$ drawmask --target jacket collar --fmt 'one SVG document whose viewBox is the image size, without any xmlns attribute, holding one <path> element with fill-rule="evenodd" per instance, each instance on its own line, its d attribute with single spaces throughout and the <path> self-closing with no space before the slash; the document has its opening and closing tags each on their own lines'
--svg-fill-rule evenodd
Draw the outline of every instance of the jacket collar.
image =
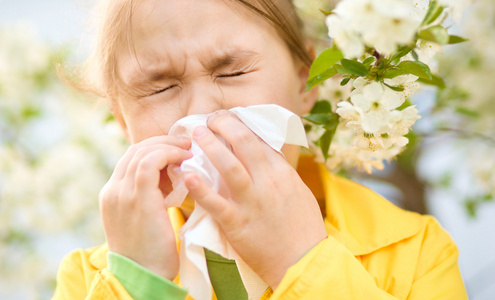
<svg viewBox="0 0 495 300">
<path fill-rule="evenodd" d="M 95 249 L 89 257 L 90 262 L 96 269 L 100 270 L 107 267 L 107 259 L 108 247 L 107 243 L 106 243 L 101 246 Z"/>
<path fill-rule="evenodd" d="M 423 226 L 420 214 L 403 210 L 364 186 L 330 173 L 323 164 L 316 164 L 311 157 L 301 157 L 300 163 L 304 164 L 307 171 L 313 169 L 312 173 L 319 173 L 319 177 L 313 177 L 313 181 L 319 179 L 319 183 L 305 181 L 312 189 L 315 195 L 322 193 L 325 200 L 325 223 L 328 234 L 334 237 L 346 247 L 354 256 L 365 255 L 392 244 L 408 238 L 419 232 Z M 301 177 L 305 175 L 300 173 Z"/>
</svg>

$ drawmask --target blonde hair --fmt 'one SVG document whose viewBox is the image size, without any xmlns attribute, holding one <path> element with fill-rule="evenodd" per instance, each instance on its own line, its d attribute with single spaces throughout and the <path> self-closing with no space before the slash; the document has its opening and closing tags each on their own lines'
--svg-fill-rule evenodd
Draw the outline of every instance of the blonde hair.
<svg viewBox="0 0 495 300">
<path fill-rule="evenodd" d="M 100 0 L 97 5 L 93 16 L 92 25 L 96 27 L 96 44 L 90 55 L 84 64 L 73 72 L 73 79 L 67 80 L 66 72 L 64 77 L 70 85 L 81 91 L 93 94 L 110 101 L 117 100 L 122 93 L 128 89 L 119 77 L 117 59 L 117 51 L 125 47 L 133 54 L 132 35 L 132 19 L 133 13 L 140 0 Z M 294 56 L 309 67 L 312 61 L 306 47 L 302 23 L 296 13 L 292 0 L 224 0 L 237 5 L 241 5 L 260 16 L 273 26 L 286 43 Z"/>
</svg>

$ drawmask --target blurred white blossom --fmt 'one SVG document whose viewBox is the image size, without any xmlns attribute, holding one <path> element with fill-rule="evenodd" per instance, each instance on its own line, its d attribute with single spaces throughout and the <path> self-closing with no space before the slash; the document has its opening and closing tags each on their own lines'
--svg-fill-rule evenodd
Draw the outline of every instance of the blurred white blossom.
<svg viewBox="0 0 495 300">
<path fill-rule="evenodd" d="M 77 234 L 77 243 L 70 248 L 104 242 L 99 215 L 97 198 L 99 191 L 108 178 L 117 160 L 124 151 L 123 137 L 113 122 L 106 123 L 108 112 L 78 98 L 58 81 L 53 66 L 53 58 L 62 55 L 45 42 L 38 40 L 31 28 L 22 25 L 0 28 L 0 133 L 0 264 L 0 298 L 22 297 L 28 299 L 50 298 L 53 291 L 53 282 L 61 257 L 55 254 L 61 246 L 69 242 L 68 237 Z"/>
<path fill-rule="evenodd" d="M 454 17 L 454 21 L 459 22 L 461 18 L 464 11 L 469 4 L 473 2 L 473 0 L 438 0 L 438 3 L 443 6 L 445 6 L 449 8 L 449 14 L 450 14 Z"/>
<path fill-rule="evenodd" d="M 319 90 L 318 94 L 321 99 L 324 99 L 330 102 L 333 111 L 337 110 L 337 103 L 341 101 L 347 100 L 351 94 L 352 85 L 349 84 L 342 86 L 336 78 L 331 78 L 319 86 Z"/>
<path fill-rule="evenodd" d="M 365 45 L 374 48 L 380 53 L 386 56 L 392 54 L 397 48 L 397 46 L 410 44 L 413 40 L 424 17 L 426 11 L 413 2 L 406 0 L 342 0 L 337 5 L 332 14 L 329 15 L 326 22 L 329 29 L 329 34 L 335 41 L 341 50 L 345 53 L 346 57 L 353 58 L 357 58 L 363 54 Z"/>
<path fill-rule="evenodd" d="M 459 137 L 453 143 L 468 154 L 462 164 L 467 170 L 471 170 L 470 175 L 473 182 L 470 195 L 472 203 L 486 199 L 490 195 L 495 200 L 495 158 L 494 154 L 495 142 L 495 111 L 493 85 L 495 78 L 495 13 L 493 0 L 477 0 L 466 11 L 459 26 L 460 34 L 467 38 L 470 42 L 457 45 L 438 58 L 439 62 L 438 68 L 441 76 L 445 78 L 446 88 L 438 93 L 436 106 L 434 110 L 437 126 L 446 128 L 449 137 Z M 454 9 L 461 9 L 472 1 L 451 1 Z M 454 183 L 460 175 L 446 170 Z M 445 4 L 450 1 L 441 1 Z M 468 137 L 470 142 L 465 142 Z"/>
</svg>

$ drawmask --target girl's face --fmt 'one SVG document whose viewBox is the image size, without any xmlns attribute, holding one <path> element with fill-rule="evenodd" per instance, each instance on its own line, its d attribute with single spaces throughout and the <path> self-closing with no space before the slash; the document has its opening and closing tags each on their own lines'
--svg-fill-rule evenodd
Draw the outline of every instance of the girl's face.
<svg viewBox="0 0 495 300">
<path fill-rule="evenodd" d="M 280 105 L 299 115 L 309 110 L 314 102 L 314 98 L 304 92 L 308 68 L 301 63 L 295 61 L 285 43 L 275 30 L 260 17 L 224 0 L 147 0 L 140 4 L 133 16 L 131 49 L 120 49 L 117 63 L 119 75 L 132 92 L 133 96 L 120 98 L 113 109 L 116 116 L 123 126 L 131 142 L 136 143 L 152 136 L 167 134 L 172 125 L 179 119 L 190 114 L 203 114 L 232 107 L 271 103 Z"/>
</svg>

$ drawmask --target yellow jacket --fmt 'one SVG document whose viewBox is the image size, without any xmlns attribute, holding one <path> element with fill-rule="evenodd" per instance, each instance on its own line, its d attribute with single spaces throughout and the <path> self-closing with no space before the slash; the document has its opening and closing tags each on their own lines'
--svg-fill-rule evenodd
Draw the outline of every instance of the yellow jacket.
<svg viewBox="0 0 495 300">
<path fill-rule="evenodd" d="M 458 250 L 451 238 L 431 216 L 424 216 L 400 209 L 367 188 L 327 172 L 324 166 L 317 166 L 308 159 L 303 157 L 298 172 L 317 198 L 321 200 L 321 204 L 329 237 L 316 246 L 287 271 L 277 290 L 268 290 L 261 299 L 451 299 L 468 299 L 458 267 Z M 57 278 L 57 288 L 53 299 L 132 299 L 120 282 L 106 268 L 107 245 L 94 248 L 74 251 L 63 259 Z M 168 210 L 176 232 L 184 223 L 184 219 L 178 208 Z M 180 284 L 178 277 L 175 281 Z"/>
</svg>

